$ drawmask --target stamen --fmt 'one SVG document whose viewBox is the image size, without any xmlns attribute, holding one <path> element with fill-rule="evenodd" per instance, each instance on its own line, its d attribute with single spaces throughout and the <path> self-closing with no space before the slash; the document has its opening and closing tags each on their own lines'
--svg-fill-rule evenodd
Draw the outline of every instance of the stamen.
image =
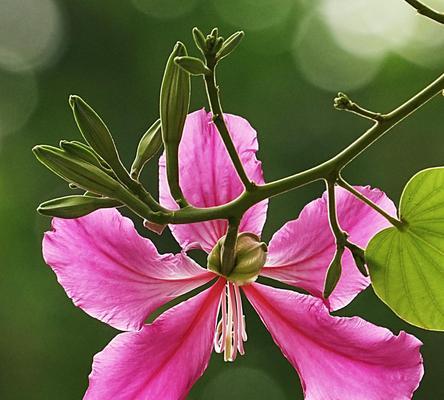
<svg viewBox="0 0 444 400">
<path fill-rule="evenodd" d="M 243 342 L 247 340 L 245 325 L 245 319 L 243 314 L 242 303 L 239 287 L 234 283 L 228 281 L 221 296 L 220 309 L 221 318 L 217 325 L 214 340 L 214 347 L 216 352 L 220 353 L 224 352 L 224 361 L 234 361 L 238 353 L 242 355 L 245 353 Z"/>
<path fill-rule="evenodd" d="M 217 326 L 216 331 L 214 342 L 214 348 L 217 353 L 222 353 L 225 348 L 226 326 L 227 321 L 226 298 L 226 287 L 221 296 L 221 300 L 220 305 L 222 312 L 222 318 L 219 322 Z"/>
<path fill-rule="evenodd" d="M 234 285 L 234 290 L 236 299 L 237 311 L 238 320 L 237 327 L 237 335 L 240 340 L 238 340 L 238 345 L 239 353 L 243 356 L 245 352 L 244 349 L 243 342 L 247 340 L 247 338 L 245 328 L 245 318 L 243 314 L 243 310 L 241 297 L 239 287 L 236 285 Z"/>
</svg>

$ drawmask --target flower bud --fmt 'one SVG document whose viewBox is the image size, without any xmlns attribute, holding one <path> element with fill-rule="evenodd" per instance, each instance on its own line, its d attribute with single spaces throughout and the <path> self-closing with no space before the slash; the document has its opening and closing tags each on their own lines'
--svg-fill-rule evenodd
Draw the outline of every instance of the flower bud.
<svg viewBox="0 0 444 400">
<path fill-rule="evenodd" d="M 102 170 L 95 166 L 86 162 L 82 159 L 76 157 L 61 149 L 45 145 L 41 145 L 33 147 L 33 152 L 37 159 L 49 169 L 62 178 L 69 182 L 73 183 L 79 187 L 92 192 L 97 193 L 113 198 L 120 193 L 122 187 L 119 183 Z"/>
<path fill-rule="evenodd" d="M 255 281 L 259 275 L 262 268 L 265 264 L 267 253 L 267 245 L 260 241 L 259 237 L 251 233 L 242 233 L 238 235 L 235 253 L 235 265 L 231 272 L 225 278 L 240 285 L 251 283 Z M 221 272 L 222 257 L 221 258 L 225 237 L 223 237 L 218 242 L 209 255 L 207 265 L 208 269 L 219 275 L 225 276 Z"/>
<path fill-rule="evenodd" d="M 113 139 L 106 125 L 96 112 L 81 98 L 79 96 L 71 95 L 69 99 L 69 102 L 73 112 L 75 120 L 82 135 L 91 148 L 106 161 L 117 174 L 121 174 L 123 168 Z"/>
<path fill-rule="evenodd" d="M 327 272 L 326 280 L 325 280 L 323 296 L 327 300 L 336 287 L 338 283 L 342 273 L 342 266 L 341 262 L 343 253 L 345 248 L 338 248 L 334 256 L 334 257 L 329 266 Z"/>
<path fill-rule="evenodd" d="M 199 50 L 201 51 L 204 56 L 205 54 L 207 49 L 205 36 L 203 34 L 197 27 L 194 27 L 192 31 L 194 41 Z"/>
<path fill-rule="evenodd" d="M 122 206 L 119 202 L 115 200 L 107 198 L 102 198 L 78 195 L 74 195 L 53 199 L 40 204 L 37 210 L 42 215 L 50 216 L 68 219 L 81 217 L 101 208 L 108 208 Z"/>
<path fill-rule="evenodd" d="M 96 166 L 100 168 L 103 168 L 101 163 L 96 155 L 89 146 L 83 144 L 79 142 L 62 140 L 60 143 L 60 148 L 64 150 L 68 153 L 76 158 L 81 159 L 88 163 Z"/>
<path fill-rule="evenodd" d="M 178 41 L 169 57 L 166 66 L 161 86 L 160 99 L 160 114 L 162 137 L 165 149 L 166 160 L 167 178 L 171 193 L 173 197 L 179 205 L 185 206 L 186 202 L 180 187 L 179 180 L 179 163 L 178 158 L 179 144 L 181 139 L 186 118 L 188 113 L 190 101 L 190 75 L 176 64 L 174 61 L 176 57 L 188 56 L 185 46 Z"/>
<path fill-rule="evenodd" d="M 211 75 L 211 70 L 199 59 L 194 57 L 186 56 L 180 57 L 175 57 L 174 62 L 181 68 L 188 73 L 192 75 Z"/>
<path fill-rule="evenodd" d="M 131 177 L 134 179 L 138 179 L 142 169 L 147 162 L 159 151 L 162 145 L 161 126 L 160 119 L 158 119 L 147 131 L 143 136 L 140 141 L 138 145 L 136 156 L 131 168 Z"/>
<path fill-rule="evenodd" d="M 368 272 L 366 268 L 366 266 L 365 251 L 361 248 L 360 247 L 353 244 L 348 244 L 350 245 L 346 245 L 351 252 L 356 265 L 358 269 L 361 273 L 363 276 L 368 277 Z"/>
<path fill-rule="evenodd" d="M 216 55 L 217 60 L 223 59 L 224 58 L 234 51 L 240 43 L 244 36 L 244 32 L 242 31 L 238 31 L 229 37 L 225 40 L 222 46 L 218 51 Z"/>
</svg>

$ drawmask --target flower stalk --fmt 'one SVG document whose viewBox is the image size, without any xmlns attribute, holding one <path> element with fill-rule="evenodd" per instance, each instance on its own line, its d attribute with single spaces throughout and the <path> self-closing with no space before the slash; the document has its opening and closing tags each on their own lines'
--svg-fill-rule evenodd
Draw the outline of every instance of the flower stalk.
<svg viewBox="0 0 444 400">
<path fill-rule="evenodd" d="M 444 13 L 441 13 L 426 5 L 420 1 L 418 0 L 404 0 L 410 5 L 417 10 L 418 14 L 420 14 L 441 24 L 444 24 Z"/>
</svg>

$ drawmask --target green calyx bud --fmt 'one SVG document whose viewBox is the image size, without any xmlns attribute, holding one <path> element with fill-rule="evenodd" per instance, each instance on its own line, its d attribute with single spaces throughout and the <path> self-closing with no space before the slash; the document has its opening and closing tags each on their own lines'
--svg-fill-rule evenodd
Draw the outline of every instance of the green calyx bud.
<svg viewBox="0 0 444 400">
<path fill-rule="evenodd" d="M 106 125 L 96 112 L 82 99 L 79 96 L 71 95 L 69 99 L 69 103 L 73 111 L 74 117 L 80 131 L 85 140 L 98 155 L 103 158 L 118 175 L 125 174 L 124 168 L 121 162 L 113 139 Z"/>
<path fill-rule="evenodd" d="M 342 247 L 337 249 L 333 259 L 328 268 L 325 282 L 323 295 L 326 300 L 332 293 L 337 285 L 342 273 L 342 266 L 341 261 L 344 250 L 344 248 Z"/>
<path fill-rule="evenodd" d="M 242 285 L 254 282 L 259 275 L 262 268 L 265 264 L 267 253 L 267 245 L 261 241 L 256 235 L 249 233 L 242 233 L 238 235 L 235 253 L 235 265 L 231 272 L 226 276 L 221 273 L 222 253 L 225 237 L 221 238 L 210 253 L 207 260 L 207 268 L 219 275 L 223 276 L 229 281 Z"/>
<path fill-rule="evenodd" d="M 166 156 L 167 178 L 172 196 L 181 207 L 186 205 L 186 201 L 180 188 L 179 181 L 179 167 L 178 154 L 179 144 L 181 139 L 186 118 L 189 110 L 191 85 L 190 87 L 190 75 L 176 64 L 174 61 L 176 57 L 180 57 L 187 56 L 187 52 L 185 47 L 182 43 L 178 42 L 171 53 L 167 62 L 162 82 L 160 96 L 160 115 L 162 135 Z"/>
<path fill-rule="evenodd" d="M 60 148 L 64 150 L 69 154 L 76 158 L 82 159 L 86 162 L 96 166 L 103 169 L 103 165 L 93 150 L 89 146 L 77 141 L 72 141 L 60 140 Z"/>
<path fill-rule="evenodd" d="M 187 56 L 187 52 L 185 47 L 181 42 L 177 42 L 167 62 L 161 86 L 160 101 L 160 116 L 162 131 L 162 137 L 167 151 L 170 145 L 178 146 L 181 138 L 186 117 L 188 113 L 190 100 L 190 79 L 189 74 L 182 69 L 174 62 L 175 58 Z"/>
<path fill-rule="evenodd" d="M 361 273 L 363 276 L 368 277 L 368 272 L 366 268 L 366 266 L 365 251 L 361 248 L 351 243 L 347 243 L 347 247 L 351 252 L 356 265 L 358 269 Z"/>
<path fill-rule="evenodd" d="M 202 32 L 196 27 L 194 27 L 192 31 L 193 38 L 196 45 L 204 56 L 207 50 L 206 39 Z"/>
<path fill-rule="evenodd" d="M 142 169 L 147 162 L 159 151 L 162 145 L 161 126 L 160 119 L 159 119 L 153 123 L 153 124 L 142 137 L 138 145 L 136 156 L 131 168 L 131 177 L 134 179 L 138 179 Z"/>
<path fill-rule="evenodd" d="M 240 43 L 244 36 L 244 32 L 243 31 L 239 31 L 233 34 L 224 41 L 220 49 L 220 50 L 217 51 L 216 56 L 216 60 L 220 60 L 224 58 L 234 51 Z"/>
<path fill-rule="evenodd" d="M 341 92 L 339 92 L 337 96 L 334 100 L 334 108 L 338 110 L 345 110 L 349 109 L 352 103 L 349 97 L 345 94 Z"/>
<path fill-rule="evenodd" d="M 83 159 L 76 157 L 62 149 L 45 145 L 41 145 L 33 147 L 33 152 L 37 159 L 49 169 L 62 178 L 71 183 L 85 190 L 100 194 L 114 198 L 119 194 L 122 188 L 121 185 L 104 171 L 96 166 L 88 163 Z"/>
<path fill-rule="evenodd" d="M 57 217 L 68 219 L 81 217 L 101 208 L 108 208 L 121 206 L 121 204 L 115 200 L 107 198 L 94 197 L 78 195 L 74 195 L 53 199 L 45 202 L 40 205 L 37 210 L 41 215 Z"/>
<path fill-rule="evenodd" d="M 192 75 L 211 75 L 211 70 L 199 59 L 194 57 L 185 56 L 181 57 L 177 57 L 173 60 L 177 65 L 185 71 Z"/>
</svg>

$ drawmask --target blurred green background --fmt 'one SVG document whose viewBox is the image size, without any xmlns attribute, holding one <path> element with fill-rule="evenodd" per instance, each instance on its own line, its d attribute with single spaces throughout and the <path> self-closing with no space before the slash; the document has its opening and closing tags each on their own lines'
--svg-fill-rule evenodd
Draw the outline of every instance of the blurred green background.
<svg viewBox="0 0 444 400">
<path fill-rule="evenodd" d="M 157 117 L 159 88 L 165 62 L 176 40 L 183 40 L 194 55 L 190 28 L 197 26 L 206 31 L 217 25 L 225 38 L 236 29 L 245 29 L 246 38 L 238 50 L 220 66 L 219 74 L 225 111 L 245 116 L 259 132 L 260 155 L 268 181 L 321 162 L 355 139 L 369 124 L 357 117 L 332 109 L 332 98 L 341 89 L 361 104 L 377 111 L 389 111 L 426 85 L 444 69 L 444 28 L 420 18 L 401 0 L 134 0 L 130 1 L 108 0 L 1 0 L 0 7 L 0 224 L 1 267 L 0 288 L 0 399 L 80 399 L 85 391 L 92 358 L 117 332 L 74 307 L 41 257 L 41 238 L 50 221 L 34 211 L 40 202 L 69 192 L 65 184 L 36 162 L 30 150 L 34 144 L 55 144 L 61 139 L 79 139 L 67 101 L 69 94 L 80 94 L 101 114 L 111 128 L 126 163 L 130 164 L 140 136 Z M 352 183 L 381 187 L 396 203 L 407 180 L 419 169 L 443 164 L 443 101 L 438 98 L 404 122 L 347 168 L 345 175 Z M 274 344 L 250 306 L 246 306 L 248 333 L 247 354 L 232 364 L 224 364 L 221 356 L 214 354 L 207 372 L 191 391 L 189 399 L 302 399 L 298 376 Z M 403 323 L 377 299 L 370 287 L 338 315 L 359 315 L 376 324 L 413 333 L 424 342 L 425 376 L 414 399 L 444 399 L 444 334 L 419 330 Z M 287 220 L 295 218 L 306 203 L 322 193 L 322 185 L 314 184 L 272 200 L 264 236 L 265 241 Z M 161 237 L 143 231 L 163 252 L 179 250 L 168 232 Z M 193 79 L 192 110 L 206 105 L 201 79 Z M 152 162 L 144 178 L 147 186 L 157 192 L 156 169 Z M 441 0 L 429 1 L 432 6 L 442 6 Z"/>
</svg>

